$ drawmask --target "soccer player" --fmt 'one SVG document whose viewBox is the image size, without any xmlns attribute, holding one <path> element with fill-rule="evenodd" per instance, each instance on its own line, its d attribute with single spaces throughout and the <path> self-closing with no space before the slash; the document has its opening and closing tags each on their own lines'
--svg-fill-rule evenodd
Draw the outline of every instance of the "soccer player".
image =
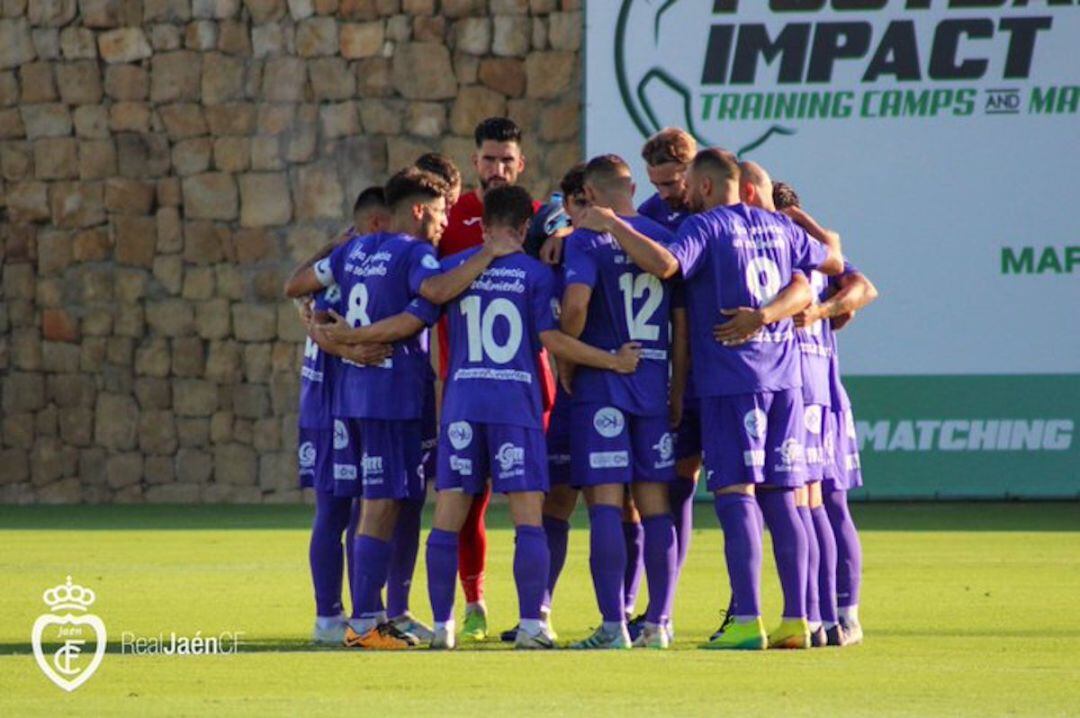
<svg viewBox="0 0 1080 718">
<path fill-rule="evenodd" d="M 631 644 L 626 625 L 624 586 L 627 557 L 622 522 L 624 497 L 628 484 L 643 518 L 645 566 L 650 596 L 645 625 L 636 645 L 665 648 L 670 640 L 666 625 L 671 614 L 676 562 L 675 534 L 668 498 L 668 483 L 674 479 L 674 451 L 668 416 L 671 287 L 633 265 L 609 233 L 582 228 L 565 240 L 565 283 L 561 323 L 563 330 L 587 343 L 612 350 L 627 341 L 641 341 L 643 362 L 632 377 L 581 367 L 573 374 L 571 415 L 571 456 L 575 482 L 584 487 L 590 518 L 590 566 L 603 623 L 592 636 L 574 645 L 577 649 L 628 648 Z M 665 246 L 673 236 L 660 225 L 636 213 L 633 203 L 634 186 L 628 165 L 616 155 L 603 155 L 588 161 L 584 184 L 588 201 Z"/>
<path fill-rule="evenodd" d="M 738 203 L 740 170 L 735 156 L 721 149 L 706 149 L 697 153 L 687 176 L 691 209 L 700 213 L 684 222 L 670 248 L 643 235 L 614 214 L 593 208 L 586 213 L 585 225 L 611 232 L 637 266 L 664 280 L 683 273 L 690 324 L 690 343 L 700 406 L 706 477 L 725 536 L 725 554 L 738 612 L 732 625 L 705 646 L 712 648 L 810 647 L 805 605 L 807 549 L 804 530 L 795 509 L 793 489 L 806 481 L 802 434 L 801 377 L 791 317 L 811 301 L 805 274 L 814 269 L 833 275 L 843 269 L 839 243 L 818 244 L 787 218 Z M 758 484 L 773 490 L 761 492 L 762 511 L 775 543 L 785 607 L 780 627 L 767 637 L 760 615 L 760 572 L 762 537 L 756 520 L 754 494 Z M 710 326 L 721 315 L 731 318 L 717 327 Z"/>
<path fill-rule="evenodd" d="M 337 387 L 338 357 L 320 347 L 311 335 L 306 340 L 300 383 L 298 461 L 300 486 L 314 489 L 316 506 L 309 548 L 309 559 L 316 604 L 316 618 L 312 640 L 317 643 L 341 645 L 347 625 L 342 610 L 342 564 L 344 556 L 351 558 L 351 541 L 346 541 L 343 552 L 342 539 L 350 525 L 354 530 L 359 511 L 351 496 L 335 496 L 332 463 L 334 428 L 333 404 Z M 382 230 L 388 219 L 382 187 L 369 187 L 359 194 L 353 208 L 353 232 L 368 233 Z M 336 306 L 341 292 L 335 284 L 317 293 L 313 300 L 297 300 L 304 325 L 320 320 L 327 310 Z M 386 357 L 386 346 L 373 345 L 365 348 L 369 355 L 354 357 L 361 361 L 380 361 Z"/>
<path fill-rule="evenodd" d="M 582 344 L 556 329 L 556 302 L 549 268 L 520 251 L 534 206 L 526 190 L 508 185 L 488 191 L 484 199 L 485 244 L 443 261 L 447 271 L 502 243 L 511 243 L 518 250 L 491 263 L 476 281 L 446 307 L 451 337 L 450 376 L 442 412 L 435 516 L 427 547 L 429 583 L 436 632 L 432 647 L 447 649 L 455 647 L 453 608 L 459 532 L 471 507 L 472 497 L 481 492 L 490 472 L 494 489 L 507 494 L 516 529 L 514 571 L 521 614 L 515 647 L 527 649 L 554 648 L 540 611 L 550 560 L 541 514 L 548 481 L 542 418 L 542 401 L 536 357 L 542 342 L 555 355 L 612 371 L 632 372 L 638 363 L 638 346 L 628 343 L 615 354 Z"/>
<path fill-rule="evenodd" d="M 439 258 L 446 258 L 464 250 L 481 245 L 483 241 L 483 199 L 486 192 L 500 186 L 514 185 L 526 166 L 526 159 L 521 147 L 522 133 L 516 123 L 505 117 L 491 117 L 479 122 L 474 131 L 476 150 L 472 158 L 478 182 L 476 189 L 463 195 L 450 207 L 448 225 L 439 246 Z M 459 560 L 459 573 L 466 600 L 465 616 L 462 635 L 471 640 L 483 640 L 487 634 L 487 610 L 483 598 L 487 543 L 484 518 L 491 495 L 491 486 L 486 484 L 484 493 L 476 498 L 461 532 Z M 443 320 L 437 332 L 440 377 L 445 378 L 448 368 L 446 359 L 449 355 L 448 334 Z M 542 378 L 545 389 L 545 407 L 550 407 L 554 394 L 554 382 L 544 360 Z M 539 203 L 535 203 L 534 210 L 539 209 Z"/>
<path fill-rule="evenodd" d="M 843 273 L 831 279 L 817 302 L 795 316 L 795 324 L 823 337 L 829 355 L 828 374 L 830 406 L 825 418 L 822 501 L 811 509 L 823 550 L 820 583 L 823 606 L 827 596 L 836 596 L 839 628 L 828 635 L 829 645 L 842 645 L 862 642 L 863 633 L 858 614 L 858 603 L 862 557 L 860 541 L 847 504 L 847 491 L 862 485 L 862 479 L 855 427 L 850 400 L 841 380 L 836 332 L 848 323 L 854 314 L 878 298 L 877 288 L 856 268 L 846 261 Z M 798 196 L 790 186 L 776 182 L 773 194 L 777 208 L 792 213 L 796 220 L 802 213 Z M 835 550 L 828 558 L 824 550 L 831 543 Z"/>
<path fill-rule="evenodd" d="M 356 238 L 290 279 L 286 292 L 294 297 L 334 283 L 340 284 L 347 314 L 344 319 L 332 312 L 334 323 L 317 328 L 338 343 L 394 343 L 394 354 L 379 366 L 348 367 L 342 373 L 345 441 L 359 447 L 360 465 L 334 464 L 338 481 L 353 482 L 364 501 L 355 541 L 353 577 L 354 614 L 346 631 L 345 646 L 372 649 L 398 649 L 407 647 L 411 641 L 388 621 L 381 605 L 381 591 L 387 580 L 395 525 L 403 501 L 423 499 L 424 475 L 422 468 L 422 421 L 425 387 L 430 371 L 424 328 L 438 317 L 434 304 L 473 279 L 485 265 L 484 258 L 462 265 L 459 272 L 441 273 L 433 250 L 446 224 L 446 184 L 434 174 L 411 167 L 396 174 L 386 185 L 386 201 L 392 215 L 387 232 Z"/>
<path fill-rule="evenodd" d="M 417 168 L 431 172 L 442 178 L 448 186 L 448 192 L 446 200 L 447 206 L 452 208 L 460 198 L 462 187 L 462 180 L 460 171 L 449 157 L 435 152 L 431 152 L 421 155 L 414 164 Z"/>
<path fill-rule="evenodd" d="M 674 234 L 690 215 L 686 173 L 697 151 L 696 141 L 687 131 L 677 128 L 664 128 L 648 139 L 641 152 L 649 179 L 657 191 L 638 207 L 638 212 L 662 225 Z M 684 386 L 678 386 L 679 376 L 673 376 L 671 412 L 672 425 L 675 432 L 676 480 L 670 484 L 669 494 L 675 525 L 678 548 L 677 568 L 680 573 L 688 555 L 693 530 L 693 503 L 701 461 L 700 417 L 693 387 L 693 372 L 691 364 L 686 373 Z M 672 313 L 673 329 L 673 365 L 687 360 L 688 344 L 685 306 L 675 306 Z M 631 636 L 635 631 L 635 620 L 630 623 Z"/>
</svg>

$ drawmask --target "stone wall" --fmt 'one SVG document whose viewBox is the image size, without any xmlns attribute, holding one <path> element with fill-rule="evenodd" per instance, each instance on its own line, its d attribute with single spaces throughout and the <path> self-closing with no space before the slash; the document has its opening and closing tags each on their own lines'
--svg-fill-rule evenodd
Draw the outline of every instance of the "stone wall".
<svg viewBox="0 0 1080 718">
<path fill-rule="evenodd" d="M 2 408 L 0 502 L 254 502 L 299 500 L 295 477 L 297 379 L 302 337 L 292 306 L 280 298 L 287 269 L 344 224 L 354 194 L 430 149 L 440 149 L 462 163 L 467 180 L 472 128 L 481 117 L 507 113 L 528 129 L 526 186 L 541 193 L 580 155 L 581 0 L 0 0 L 0 258 L 3 264 L 0 345 Z"/>
</svg>

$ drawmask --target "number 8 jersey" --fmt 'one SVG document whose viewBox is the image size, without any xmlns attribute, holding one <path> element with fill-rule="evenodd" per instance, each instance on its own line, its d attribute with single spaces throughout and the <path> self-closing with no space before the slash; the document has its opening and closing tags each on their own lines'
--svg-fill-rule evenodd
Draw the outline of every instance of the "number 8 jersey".
<svg viewBox="0 0 1080 718">
<path fill-rule="evenodd" d="M 585 367 L 576 368 L 573 386 L 573 401 L 610 404 L 636 415 L 647 416 L 666 414 L 668 402 L 669 357 L 671 340 L 670 313 L 673 284 L 664 282 L 637 267 L 612 236 L 579 228 L 565 240 L 565 285 L 582 284 L 593 288 L 581 341 L 598 348 L 614 351 L 626 342 L 635 341 L 642 345 L 641 361 L 635 373 L 627 375 Z M 668 230 L 646 216 L 623 217 L 635 230 L 666 246 L 675 239 Z"/>
<path fill-rule="evenodd" d="M 495 259 L 466 291 L 444 307 L 448 318 L 450 358 L 441 422 L 445 426 L 458 420 L 512 425 L 543 430 L 542 405 L 538 358 L 541 349 L 540 332 L 557 329 L 557 301 L 552 270 L 536 260 L 520 252 Z M 475 247 L 442 260 L 443 271 L 449 271 L 467 260 L 481 248 Z"/>
<path fill-rule="evenodd" d="M 739 204 L 693 215 L 681 225 L 676 240 L 669 248 L 678 261 L 684 278 L 692 358 L 698 397 L 706 397 L 777 391 L 802 387 L 799 354 L 792 319 L 785 319 L 762 329 L 752 340 L 737 347 L 725 347 L 713 338 L 713 326 L 726 320 L 720 309 L 766 306 L 790 281 L 794 270 L 808 275 L 828 257 L 826 246 L 809 238 L 804 231 L 784 215 Z"/>
</svg>

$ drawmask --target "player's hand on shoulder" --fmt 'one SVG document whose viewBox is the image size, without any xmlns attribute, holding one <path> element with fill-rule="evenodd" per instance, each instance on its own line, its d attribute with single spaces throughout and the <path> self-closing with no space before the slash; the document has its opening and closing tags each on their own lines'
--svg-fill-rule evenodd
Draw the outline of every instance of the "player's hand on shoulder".
<svg viewBox="0 0 1080 718">
<path fill-rule="evenodd" d="M 714 325 L 713 331 L 714 339 L 725 346 L 735 346 L 746 343 L 758 333 L 764 325 L 764 321 L 761 310 L 749 307 L 741 307 L 734 309 L 721 309 L 722 314 L 732 318 L 726 322 Z"/>
<path fill-rule="evenodd" d="M 621 374 L 628 374 L 633 373 L 636 369 L 640 360 L 641 346 L 640 342 L 627 342 L 621 346 L 615 355 L 615 362 L 614 371 Z"/>
<path fill-rule="evenodd" d="M 591 205 L 583 210 L 579 216 L 578 226 L 597 232 L 609 232 L 613 222 L 617 221 L 617 217 L 613 210 L 606 208 Z"/>
<path fill-rule="evenodd" d="M 565 235 L 557 235 L 547 238 L 541 247 L 538 254 L 539 259 L 546 264 L 551 265 L 558 265 L 561 261 Z"/>
</svg>

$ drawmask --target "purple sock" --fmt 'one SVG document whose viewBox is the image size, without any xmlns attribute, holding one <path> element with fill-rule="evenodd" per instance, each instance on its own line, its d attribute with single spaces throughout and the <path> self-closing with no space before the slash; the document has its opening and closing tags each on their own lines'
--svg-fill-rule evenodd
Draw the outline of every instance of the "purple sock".
<svg viewBox="0 0 1080 718">
<path fill-rule="evenodd" d="M 595 505 L 589 509 L 590 525 L 590 566 L 599 608 L 605 622 L 621 622 L 625 620 L 625 613 L 623 584 L 627 558 L 626 553 L 626 542 L 621 528 L 622 518 L 622 508 L 606 505 Z"/>
<path fill-rule="evenodd" d="M 825 506 L 836 541 L 837 553 L 836 586 L 838 607 L 858 605 L 861 580 L 862 560 L 861 543 L 848 506 L 846 492 L 841 490 L 825 490 Z"/>
<path fill-rule="evenodd" d="M 738 616 L 760 616 L 760 577 L 762 557 L 762 536 L 754 516 L 756 512 L 755 499 L 751 496 L 736 494 L 722 494 L 715 497 L 714 508 L 724 533 L 724 548 L 727 567 L 732 589 L 732 603 Z"/>
<path fill-rule="evenodd" d="M 357 535 L 355 539 L 354 552 L 353 594 L 357 599 L 357 604 L 354 608 L 354 616 L 358 618 L 372 618 L 377 616 L 381 609 L 381 592 L 387 578 L 391 549 L 390 543 L 371 536 Z"/>
<path fill-rule="evenodd" d="M 649 602 L 646 614 L 646 621 L 656 625 L 666 623 L 672 613 L 677 572 L 677 545 L 673 517 L 669 513 L 642 518 L 645 537 L 644 560 L 649 590 Z"/>
<path fill-rule="evenodd" d="M 819 546 L 820 563 L 817 575 L 819 590 L 820 614 L 823 621 L 831 624 L 837 622 L 836 567 L 837 563 L 837 548 L 835 538 L 824 506 L 818 506 L 810 510 Z M 813 573 L 811 579 L 813 583 Z"/>
<path fill-rule="evenodd" d="M 344 541 L 346 568 L 346 575 L 348 579 L 352 611 L 350 615 L 354 618 L 359 618 L 358 599 L 353 590 L 353 578 L 355 570 L 354 551 L 355 539 L 359 522 L 362 502 L 358 499 L 351 499 L 349 518 Z"/>
<path fill-rule="evenodd" d="M 548 516 L 543 516 L 543 524 L 549 550 L 550 564 L 546 587 L 542 603 L 544 607 L 550 609 L 552 602 L 554 590 L 566 560 L 568 545 L 569 521 Z"/>
<path fill-rule="evenodd" d="M 793 489 L 775 489 L 757 493 L 764 520 L 772 536 L 773 550 L 784 598 L 783 618 L 806 618 L 806 591 L 808 552 L 806 533 L 796 509 Z"/>
<path fill-rule="evenodd" d="M 764 533 L 764 521 L 760 507 L 755 499 L 750 507 L 750 516 L 754 530 L 758 538 L 758 543 L 760 547 L 762 545 Z M 733 615 L 752 615 L 740 613 L 736 603 L 734 589 L 729 602 L 728 614 Z"/>
<path fill-rule="evenodd" d="M 386 605 L 388 616 L 393 617 L 401 616 L 409 611 L 409 595 L 418 551 L 421 519 L 424 504 L 423 500 L 402 502 L 392 541 L 392 548 L 386 594 Z"/>
<path fill-rule="evenodd" d="M 799 506 L 797 510 L 807 541 L 808 553 L 806 591 L 806 607 L 808 621 L 816 623 L 822 620 L 819 598 L 819 591 L 818 578 L 820 562 L 819 546 L 813 520 L 809 506 Z"/>
<path fill-rule="evenodd" d="M 669 495 L 677 541 L 677 570 L 680 574 L 689 551 L 693 526 L 693 506 L 696 483 L 693 479 L 680 476 L 669 485 Z"/>
<path fill-rule="evenodd" d="M 633 612 L 644 571 L 644 530 L 641 523 L 623 521 L 622 526 L 625 541 L 626 559 L 626 566 L 623 580 L 624 590 L 624 605 L 625 613 L 629 614 Z"/>
<path fill-rule="evenodd" d="M 337 498 L 331 493 L 316 491 L 316 506 L 309 548 L 309 560 L 314 589 L 317 616 L 339 616 L 342 612 L 343 558 L 342 535 L 345 531 L 349 520 L 350 499 Z"/>
<path fill-rule="evenodd" d="M 520 618 L 527 620 L 539 620 L 541 616 L 541 606 L 550 570 L 550 556 L 547 537 L 543 528 L 536 526 L 517 526 L 515 534 L 515 549 L 513 565 L 513 571 L 519 602 Z"/>
<path fill-rule="evenodd" d="M 457 577 L 458 553 L 458 533 L 432 529 L 427 540 L 426 558 L 428 578 L 428 588 L 433 614 L 433 619 L 437 622 L 446 622 L 452 618 Z"/>
</svg>

